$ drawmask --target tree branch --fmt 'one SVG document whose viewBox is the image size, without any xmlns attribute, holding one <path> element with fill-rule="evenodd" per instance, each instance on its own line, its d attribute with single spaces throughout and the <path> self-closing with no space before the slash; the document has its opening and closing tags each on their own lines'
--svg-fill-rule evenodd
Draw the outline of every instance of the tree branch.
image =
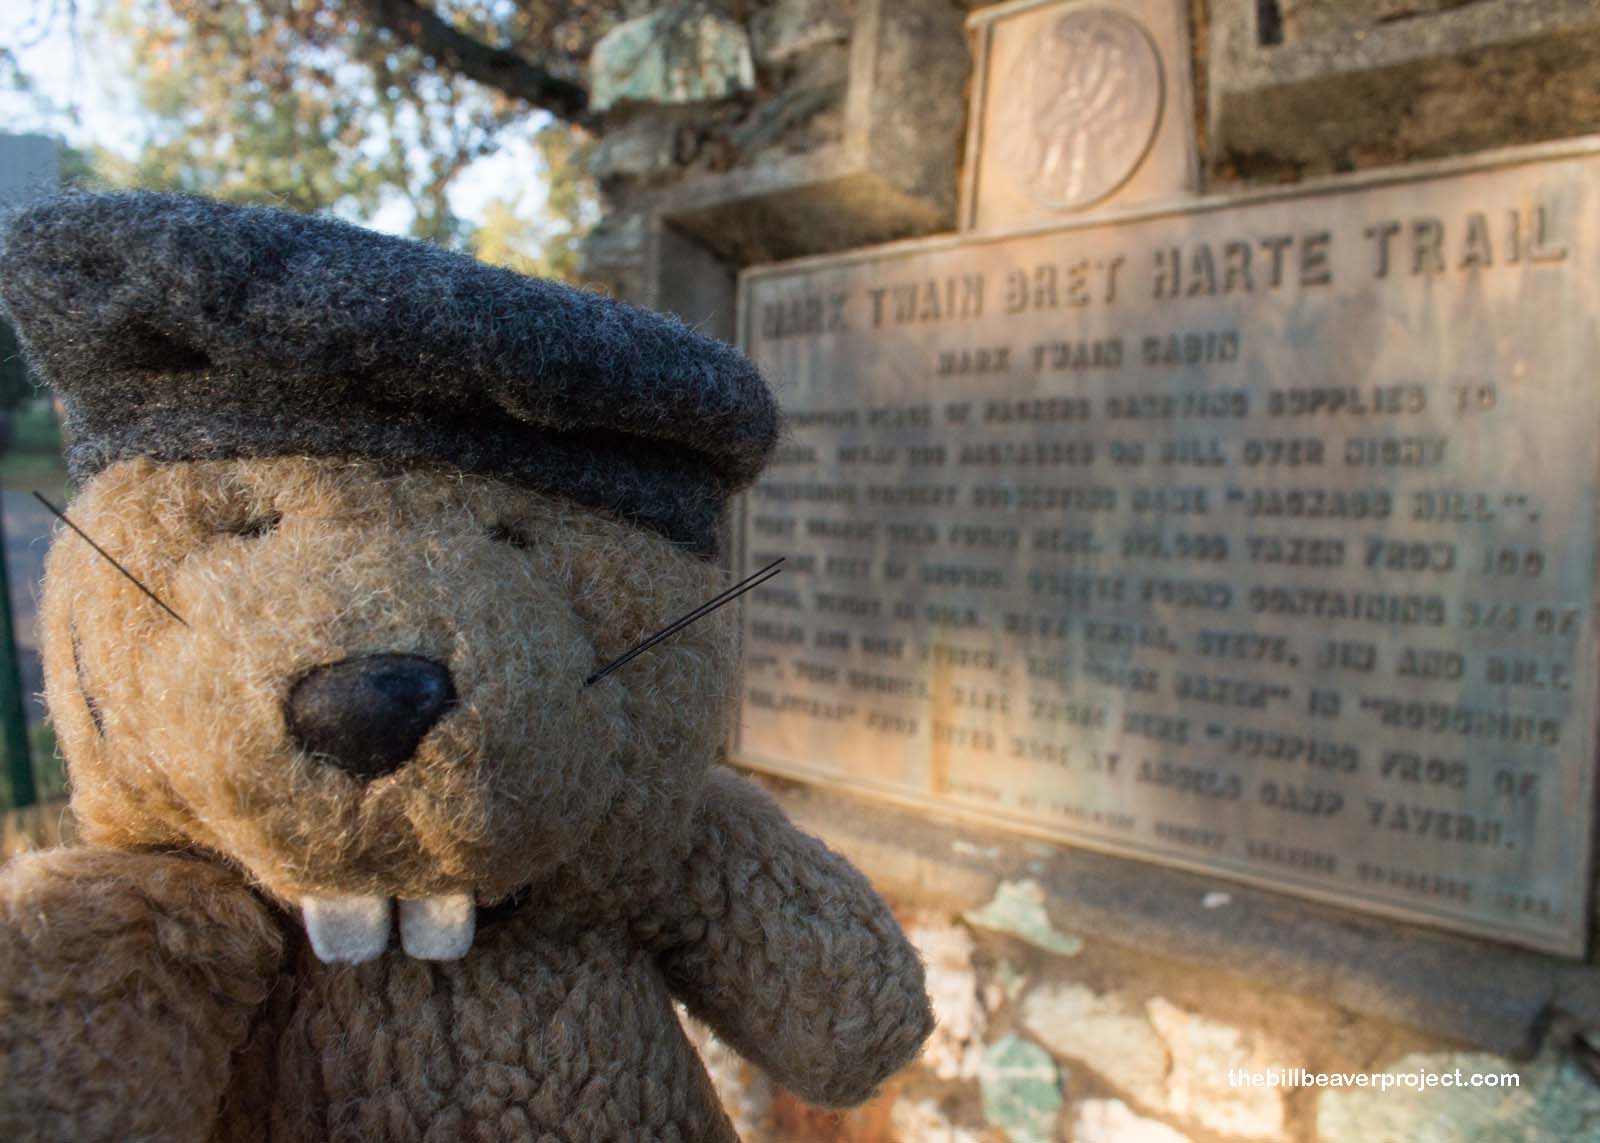
<svg viewBox="0 0 1600 1143">
<path fill-rule="evenodd" d="M 416 0 L 356 0 L 357 7 L 366 12 L 376 25 L 391 30 L 398 38 L 436 60 L 441 66 L 549 112 L 566 121 L 579 121 L 587 107 L 588 93 L 582 86 L 554 75 L 511 50 L 494 47 L 461 32 Z"/>
</svg>

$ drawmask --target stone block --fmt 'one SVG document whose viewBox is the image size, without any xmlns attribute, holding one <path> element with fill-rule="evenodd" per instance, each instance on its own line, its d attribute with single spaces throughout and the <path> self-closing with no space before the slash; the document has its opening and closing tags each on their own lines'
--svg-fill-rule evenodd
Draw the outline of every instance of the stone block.
<svg viewBox="0 0 1600 1143">
<path fill-rule="evenodd" d="M 764 67 L 787 63 L 794 58 L 825 44 L 846 42 L 850 37 L 851 25 L 848 8 L 834 0 L 778 0 L 756 12 L 751 21 L 752 48 L 757 64 Z"/>
<path fill-rule="evenodd" d="M 661 271 L 652 284 L 653 292 L 643 301 L 652 307 L 674 313 L 706 333 L 730 341 L 735 339 L 735 294 L 736 276 L 734 270 L 697 243 L 683 236 L 658 217 L 647 234 L 648 260 Z"/>
<path fill-rule="evenodd" d="M 1002 958 L 993 968 L 983 986 L 982 1000 L 987 1012 L 998 1012 L 1016 1003 L 1022 995 L 1028 983 L 1028 977 L 1008 959 Z"/>
<path fill-rule="evenodd" d="M 1115 1088 L 1151 1110 L 1166 1108 L 1167 1048 L 1141 1008 L 1118 994 L 1099 994 L 1081 984 L 1042 985 L 1029 992 L 1022 1004 L 1022 1025 L 1052 1052 L 1088 1067 Z"/>
<path fill-rule="evenodd" d="M 963 927 L 934 918 L 913 923 L 905 932 L 923 959 L 926 973 L 926 987 L 936 1018 L 936 1027 L 923 1052 L 921 1062 L 942 1080 L 972 1079 L 978 1072 L 987 1021 L 979 996 L 973 961 L 974 944 L 970 935 Z"/>
<path fill-rule="evenodd" d="M 1081 1101 L 1073 1106 L 1072 1143 L 1191 1143 L 1189 1137 L 1161 1122 L 1139 1116 L 1120 1100 L 1095 1099 Z"/>
<path fill-rule="evenodd" d="M 1166 1105 L 1174 1115 L 1189 1119 L 1217 1133 L 1244 1139 L 1278 1140 L 1285 1129 L 1284 1088 L 1231 1084 L 1229 1072 L 1263 1072 L 1298 1066 L 1288 1055 L 1256 1034 L 1185 1011 L 1157 996 L 1146 1004 L 1150 1021 L 1166 1046 L 1171 1063 L 1166 1082 Z"/>
<path fill-rule="evenodd" d="M 584 238 L 580 247 L 580 275 L 584 283 L 608 295 L 643 302 L 648 294 L 644 277 L 644 263 L 650 232 L 649 219 L 640 213 L 618 211 L 606 215 Z"/>
<path fill-rule="evenodd" d="M 590 59 L 590 109 L 598 113 L 622 102 L 677 104 L 711 101 L 752 89 L 755 77 L 748 36 L 740 24 L 687 4 L 666 6 L 618 24 L 596 43 Z"/>
<path fill-rule="evenodd" d="M 1600 5 L 1584 0 L 1210 0 L 1208 162 L 1214 176 L 1258 181 L 1356 169 L 1588 133 L 1600 129 Z"/>
<path fill-rule="evenodd" d="M 606 132 L 600 138 L 591 161 L 590 172 L 595 179 L 603 183 L 619 178 L 648 178 L 670 171 L 675 163 L 674 133 L 651 119 L 635 119 Z"/>
<path fill-rule="evenodd" d="M 1012 1143 L 1051 1143 L 1055 1136 L 1055 1125 L 1064 1102 L 1062 1078 L 1056 1064 L 1047 1052 L 1030 1041 L 1011 1035 L 997 1041 L 985 1052 L 979 1074 L 985 1119 Z"/>
<path fill-rule="evenodd" d="M 1045 908 L 1045 892 L 1039 882 L 1029 879 L 1001 882 L 992 900 L 981 908 L 970 910 L 964 914 L 966 920 L 973 925 L 1018 937 L 1037 947 L 1061 956 L 1074 956 L 1082 950 L 1082 938 L 1055 930 Z"/>
<path fill-rule="evenodd" d="M 629 205 L 653 213 L 724 261 L 735 267 L 861 246 L 953 228 L 969 60 L 960 7 L 937 0 L 859 0 L 850 27 L 848 64 L 842 81 L 813 84 L 781 98 L 770 114 L 760 112 L 749 119 L 749 151 L 729 169 L 701 173 L 639 196 Z M 828 132 L 812 132 L 806 149 L 761 148 L 784 134 L 771 126 L 775 120 L 786 132 L 799 123 L 824 122 Z"/>
</svg>

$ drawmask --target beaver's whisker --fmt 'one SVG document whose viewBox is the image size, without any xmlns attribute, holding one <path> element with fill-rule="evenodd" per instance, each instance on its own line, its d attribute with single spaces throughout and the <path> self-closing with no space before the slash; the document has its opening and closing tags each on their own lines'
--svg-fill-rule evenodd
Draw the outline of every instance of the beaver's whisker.
<svg viewBox="0 0 1600 1143">
<path fill-rule="evenodd" d="M 114 558 L 102 548 L 77 525 L 38 491 L 34 490 L 32 494 L 42 504 L 72 530 L 87 542 L 94 550 L 153 601 L 181 624 L 188 627 L 185 620 Z"/>
<path fill-rule="evenodd" d="M 756 586 L 780 574 L 782 569 L 778 567 L 786 557 L 779 558 L 695 609 L 591 675 L 584 682 L 584 686 L 591 685 L 652 646 Z"/>
</svg>

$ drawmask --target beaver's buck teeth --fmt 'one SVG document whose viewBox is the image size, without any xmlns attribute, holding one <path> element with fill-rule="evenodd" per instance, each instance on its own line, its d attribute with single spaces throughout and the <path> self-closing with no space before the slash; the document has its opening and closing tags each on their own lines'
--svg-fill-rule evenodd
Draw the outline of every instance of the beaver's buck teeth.
<svg viewBox="0 0 1600 1143">
<path fill-rule="evenodd" d="M 391 905 L 388 897 L 351 897 L 307 898 L 302 901 L 302 911 L 306 930 L 315 955 L 324 963 L 360 964 L 380 956 L 387 948 L 391 924 Z"/>
<path fill-rule="evenodd" d="M 472 946 L 475 928 L 475 905 L 472 897 L 466 893 L 399 901 L 400 932 L 403 949 L 413 958 L 425 960 L 455 960 L 465 956 Z"/>
<path fill-rule="evenodd" d="M 360 964 L 382 955 L 387 949 L 391 926 L 391 902 L 388 897 L 305 898 L 302 902 L 303 920 L 314 952 L 322 962 L 332 964 Z M 475 904 L 470 894 L 453 894 L 399 902 L 401 944 L 407 954 L 416 959 L 438 961 L 462 959 L 471 949 L 475 931 Z"/>
</svg>

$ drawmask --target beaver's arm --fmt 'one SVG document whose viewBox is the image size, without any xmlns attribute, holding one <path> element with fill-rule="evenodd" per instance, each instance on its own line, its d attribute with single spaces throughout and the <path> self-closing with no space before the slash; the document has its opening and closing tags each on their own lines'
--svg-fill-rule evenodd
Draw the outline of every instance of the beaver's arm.
<svg viewBox="0 0 1600 1143">
<path fill-rule="evenodd" d="M 251 1020 L 275 981 L 283 938 L 264 908 L 230 872 L 197 858 L 85 848 L 58 849 L 23 855 L 0 867 L 0 1140 L 205 1140 L 212 1137 L 233 1051 L 245 1041 Z"/>
<path fill-rule="evenodd" d="M 824 1105 L 845 1106 L 863 1101 L 881 1081 L 912 1059 L 933 1027 L 921 963 L 891 914 L 858 871 L 816 839 L 796 830 L 765 793 L 727 770 L 714 771 L 698 824 L 696 845 L 680 877 L 640 926 L 675 994 L 728 1043 L 800 1096 Z"/>
</svg>

